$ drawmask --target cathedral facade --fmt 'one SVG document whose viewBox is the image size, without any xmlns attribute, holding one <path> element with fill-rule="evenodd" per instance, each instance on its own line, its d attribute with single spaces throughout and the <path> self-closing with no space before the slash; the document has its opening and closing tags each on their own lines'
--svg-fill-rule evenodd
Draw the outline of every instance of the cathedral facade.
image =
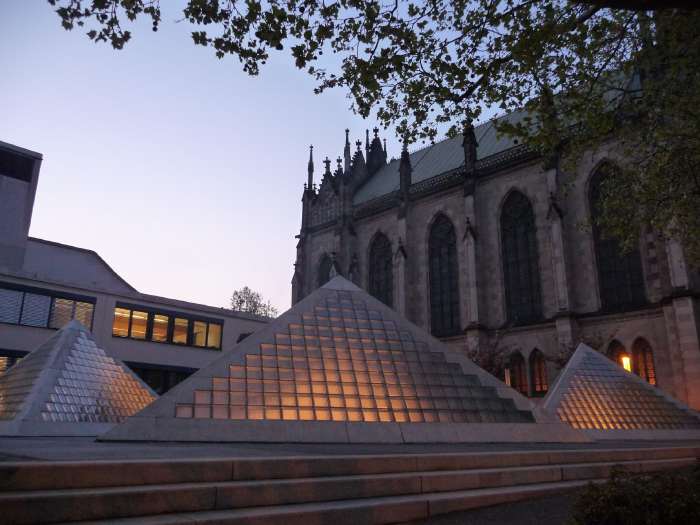
<svg viewBox="0 0 700 525">
<path fill-rule="evenodd" d="M 357 141 L 354 153 L 346 130 L 344 153 L 333 170 L 327 157 L 319 186 L 315 185 L 312 153 L 302 199 L 302 218 L 292 285 L 293 304 L 337 274 L 345 276 L 418 325 L 492 370 L 526 396 L 543 396 L 578 343 L 587 342 L 629 370 L 700 410 L 700 274 L 686 265 L 682 246 L 649 230 L 641 232 L 637 249 L 624 253 L 616 241 L 605 237 L 594 222 L 601 181 L 618 160 L 613 147 L 581 158 L 574 173 L 565 173 L 558 162 L 546 161 L 525 146 L 497 133 L 492 122 L 467 128 L 463 134 L 410 153 L 404 148 L 399 159 L 389 159 L 375 128 L 373 140 Z"/>
</svg>

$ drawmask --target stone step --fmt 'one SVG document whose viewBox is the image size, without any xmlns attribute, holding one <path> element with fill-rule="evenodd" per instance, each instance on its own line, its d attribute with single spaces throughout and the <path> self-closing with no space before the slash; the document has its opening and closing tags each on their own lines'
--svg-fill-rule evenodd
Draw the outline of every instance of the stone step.
<svg viewBox="0 0 700 525">
<path fill-rule="evenodd" d="M 534 484 L 526 486 L 503 487 L 427 494 L 299 504 L 173 514 L 102 521 L 87 521 L 73 522 L 77 525 L 104 525 L 108 523 L 115 525 L 178 525 L 196 523 L 200 525 L 284 525 L 318 525 L 322 524 L 345 525 L 372 525 L 413 522 L 448 513 L 502 504 L 561 493 L 579 489 L 591 482 L 599 483 L 604 480 L 592 480 Z"/>
<path fill-rule="evenodd" d="M 0 506 L 3 510 L 3 517 L 12 523 L 21 524 L 103 519 L 221 510 L 245 507 L 265 507 L 293 504 L 399 496 L 547 483 L 595 479 L 608 477 L 613 466 L 617 464 L 629 471 L 636 472 L 678 468 L 695 463 L 695 457 L 656 460 L 548 465 L 516 467 L 343 476 L 334 476 L 253 481 L 208 482 L 102 488 L 7 492 L 0 494 Z"/>
<path fill-rule="evenodd" d="M 617 461 L 633 461 L 643 459 L 668 459 L 695 456 L 700 458 L 700 447 L 680 446 L 655 449 L 644 448 L 514 451 L 425 454 L 312 456 L 270 458 L 209 458 L 199 459 L 54 462 L 0 462 L 0 491 L 6 491 L 86 488 L 248 480 L 256 480 L 391 473 L 565 464 Z"/>
</svg>

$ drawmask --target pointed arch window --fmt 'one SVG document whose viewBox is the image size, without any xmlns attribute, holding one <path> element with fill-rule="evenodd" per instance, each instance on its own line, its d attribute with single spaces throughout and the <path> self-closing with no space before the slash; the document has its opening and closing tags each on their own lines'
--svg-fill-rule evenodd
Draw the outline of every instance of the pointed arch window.
<svg viewBox="0 0 700 525">
<path fill-rule="evenodd" d="M 535 396 L 544 396 L 548 390 L 548 383 L 546 362 L 541 351 L 536 349 L 531 352 L 529 359 L 531 382 L 533 394 Z"/>
<path fill-rule="evenodd" d="M 453 224 L 445 215 L 439 215 L 435 220 L 431 228 L 429 238 L 429 279 L 431 330 L 434 336 L 447 336 L 459 333 L 459 303 L 458 270 L 456 236 Z"/>
<path fill-rule="evenodd" d="M 330 279 L 330 275 L 332 267 L 332 262 L 330 257 L 326 253 L 322 258 L 319 264 L 318 277 L 318 287 L 320 287 L 327 283 Z"/>
<path fill-rule="evenodd" d="M 632 372 L 632 357 L 623 345 L 619 341 L 615 340 L 610 343 L 608 350 L 608 357 L 621 367 L 628 371 Z"/>
<path fill-rule="evenodd" d="M 634 373 L 652 385 L 656 385 L 656 376 L 652 349 L 650 344 L 643 338 L 639 338 L 634 342 L 632 350 L 632 365 Z"/>
<path fill-rule="evenodd" d="M 383 234 L 379 233 L 374 238 L 370 246 L 369 255 L 369 293 L 390 307 L 392 306 L 393 288 L 393 256 L 391 244 L 388 238 Z"/>
<path fill-rule="evenodd" d="M 507 318 L 514 325 L 531 323 L 541 319 L 542 312 L 535 219 L 532 207 L 528 199 L 521 193 L 516 191 L 511 193 L 505 201 L 501 215 L 502 261 L 504 278 Z"/>
<path fill-rule="evenodd" d="M 528 395 L 528 386 L 524 359 L 520 353 L 515 353 L 510 356 L 508 371 L 507 369 L 508 377 L 508 384 L 517 391 L 526 396 Z"/>
<path fill-rule="evenodd" d="M 590 184 L 589 198 L 590 204 L 592 229 L 599 281 L 599 287 L 602 309 L 606 311 L 623 311 L 643 305 L 646 301 L 644 287 L 643 271 L 638 246 L 624 254 L 618 239 L 606 238 L 599 225 L 597 220 L 600 214 L 602 198 L 602 188 L 605 179 L 611 171 L 610 166 L 602 167 L 594 174 Z"/>
</svg>

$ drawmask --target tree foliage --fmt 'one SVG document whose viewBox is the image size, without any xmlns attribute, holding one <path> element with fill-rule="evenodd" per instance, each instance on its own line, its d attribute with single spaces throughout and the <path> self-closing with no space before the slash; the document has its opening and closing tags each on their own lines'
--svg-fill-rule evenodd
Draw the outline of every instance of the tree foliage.
<svg viewBox="0 0 700 525">
<path fill-rule="evenodd" d="M 265 301 L 260 293 L 252 290 L 247 285 L 242 288 L 234 291 L 230 300 L 231 308 L 236 311 L 245 312 L 269 318 L 277 317 L 278 313 L 277 308 L 273 306 L 269 300 Z"/>
<path fill-rule="evenodd" d="M 195 44 L 211 47 L 218 57 L 235 56 L 249 75 L 257 75 L 273 51 L 286 49 L 297 67 L 305 70 L 317 80 L 316 93 L 335 87 L 348 91 L 352 109 L 364 117 L 374 114 L 385 127 L 393 127 L 409 141 L 433 140 L 440 129 L 454 135 L 489 107 L 520 116 L 496 122 L 501 132 L 513 134 L 570 173 L 582 155 L 608 148 L 614 140 L 620 171 L 604 186 L 601 221 L 606 232 L 621 239 L 628 249 L 636 245 L 642 228 L 650 225 L 663 235 L 677 237 L 684 243 L 691 261 L 700 262 L 700 61 L 700 11 L 697 4 L 676 0 L 431 0 L 426 2 L 359 0 L 187 0 L 182 18 L 195 26 L 192 37 Z M 85 24 L 89 38 L 121 49 L 132 36 L 122 23 L 143 16 L 149 17 L 156 31 L 162 18 L 158 0 L 51 0 L 66 29 Z"/>
</svg>

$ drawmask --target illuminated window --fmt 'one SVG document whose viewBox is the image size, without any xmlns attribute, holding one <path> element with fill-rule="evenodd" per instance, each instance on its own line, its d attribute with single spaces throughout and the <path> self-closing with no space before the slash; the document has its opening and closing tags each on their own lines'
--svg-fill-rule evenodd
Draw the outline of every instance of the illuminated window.
<svg viewBox="0 0 700 525">
<path fill-rule="evenodd" d="M 148 313 L 140 311 L 132 311 L 131 316 L 130 337 L 136 339 L 146 339 L 146 332 L 148 324 Z"/>
<path fill-rule="evenodd" d="M 606 173 L 611 167 L 603 167 L 592 177 L 589 195 L 592 227 L 599 281 L 599 286 L 602 309 L 610 311 L 631 309 L 646 303 L 642 266 L 638 246 L 624 254 L 620 244 L 616 239 L 606 237 L 598 224 L 598 217 L 600 216 Z"/>
<path fill-rule="evenodd" d="M 147 340 L 155 342 L 197 346 L 202 348 L 221 349 L 221 343 L 223 323 L 176 316 L 169 313 L 154 311 L 138 308 L 129 308 L 125 305 L 119 305 L 114 309 L 113 336 L 118 337 L 128 337 L 140 340 Z M 76 309 L 81 304 L 77 302 Z"/>
<path fill-rule="evenodd" d="M 160 314 L 155 314 L 153 317 L 152 337 L 152 341 L 163 342 L 167 341 L 168 337 L 168 330 L 169 316 Z"/>
<path fill-rule="evenodd" d="M 207 323 L 199 321 L 194 321 L 193 326 L 193 345 L 202 347 L 206 346 L 207 332 Z"/>
<path fill-rule="evenodd" d="M 74 319 L 78 320 L 84 326 L 89 329 L 91 329 L 94 310 L 94 305 L 86 302 L 76 301 L 75 306 L 74 315 Z"/>
<path fill-rule="evenodd" d="M 510 383 L 509 381 L 510 386 L 524 395 L 528 396 L 528 389 L 526 372 L 524 359 L 520 353 L 514 353 L 510 358 L 509 367 Z"/>
<path fill-rule="evenodd" d="M 539 350 L 535 349 L 530 355 L 529 359 L 533 396 L 544 396 L 548 390 L 548 384 L 546 364 L 543 354 Z"/>
<path fill-rule="evenodd" d="M 209 323 L 208 328 L 207 347 L 217 349 L 221 348 L 221 325 L 213 323 Z"/>
<path fill-rule="evenodd" d="M 654 362 L 652 349 L 650 345 L 645 339 L 640 338 L 635 341 L 632 350 L 633 357 L 632 362 L 634 373 L 653 385 L 656 385 L 656 379 Z"/>
<path fill-rule="evenodd" d="M 174 318 L 173 335 L 173 343 L 182 344 L 188 344 L 188 328 L 189 322 L 187 319 L 179 318 Z"/>
<path fill-rule="evenodd" d="M 56 298 L 53 302 L 50 319 L 49 326 L 57 329 L 61 328 L 73 319 L 73 311 L 75 302 L 71 300 L 67 299 Z"/>
<path fill-rule="evenodd" d="M 453 335 L 459 332 L 459 299 L 456 237 L 453 225 L 445 215 L 439 215 L 435 220 L 430 230 L 429 245 L 429 267 L 431 327 L 432 333 L 437 336 L 446 336 Z"/>
<path fill-rule="evenodd" d="M 388 238 L 384 235 L 380 233 L 374 239 L 370 247 L 369 258 L 369 292 L 378 299 L 389 306 L 392 306 L 393 284 L 393 257 L 391 244 Z"/>
<path fill-rule="evenodd" d="M 129 324 L 131 311 L 127 309 L 121 308 L 115 308 L 114 312 L 113 329 L 113 336 L 122 337 L 128 337 L 129 333 Z"/>
<path fill-rule="evenodd" d="M 615 340 L 611 342 L 608 348 L 608 356 L 615 362 L 629 372 L 633 371 L 632 370 L 632 359 L 630 355 L 625 348 L 620 342 Z"/>
<path fill-rule="evenodd" d="M 502 257 L 507 319 L 515 325 L 533 322 L 539 320 L 542 316 L 536 231 L 534 214 L 529 200 L 520 192 L 514 191 L 508 197 L 504 203 L 500 221 L 501 227 Z"/>
</svg>

